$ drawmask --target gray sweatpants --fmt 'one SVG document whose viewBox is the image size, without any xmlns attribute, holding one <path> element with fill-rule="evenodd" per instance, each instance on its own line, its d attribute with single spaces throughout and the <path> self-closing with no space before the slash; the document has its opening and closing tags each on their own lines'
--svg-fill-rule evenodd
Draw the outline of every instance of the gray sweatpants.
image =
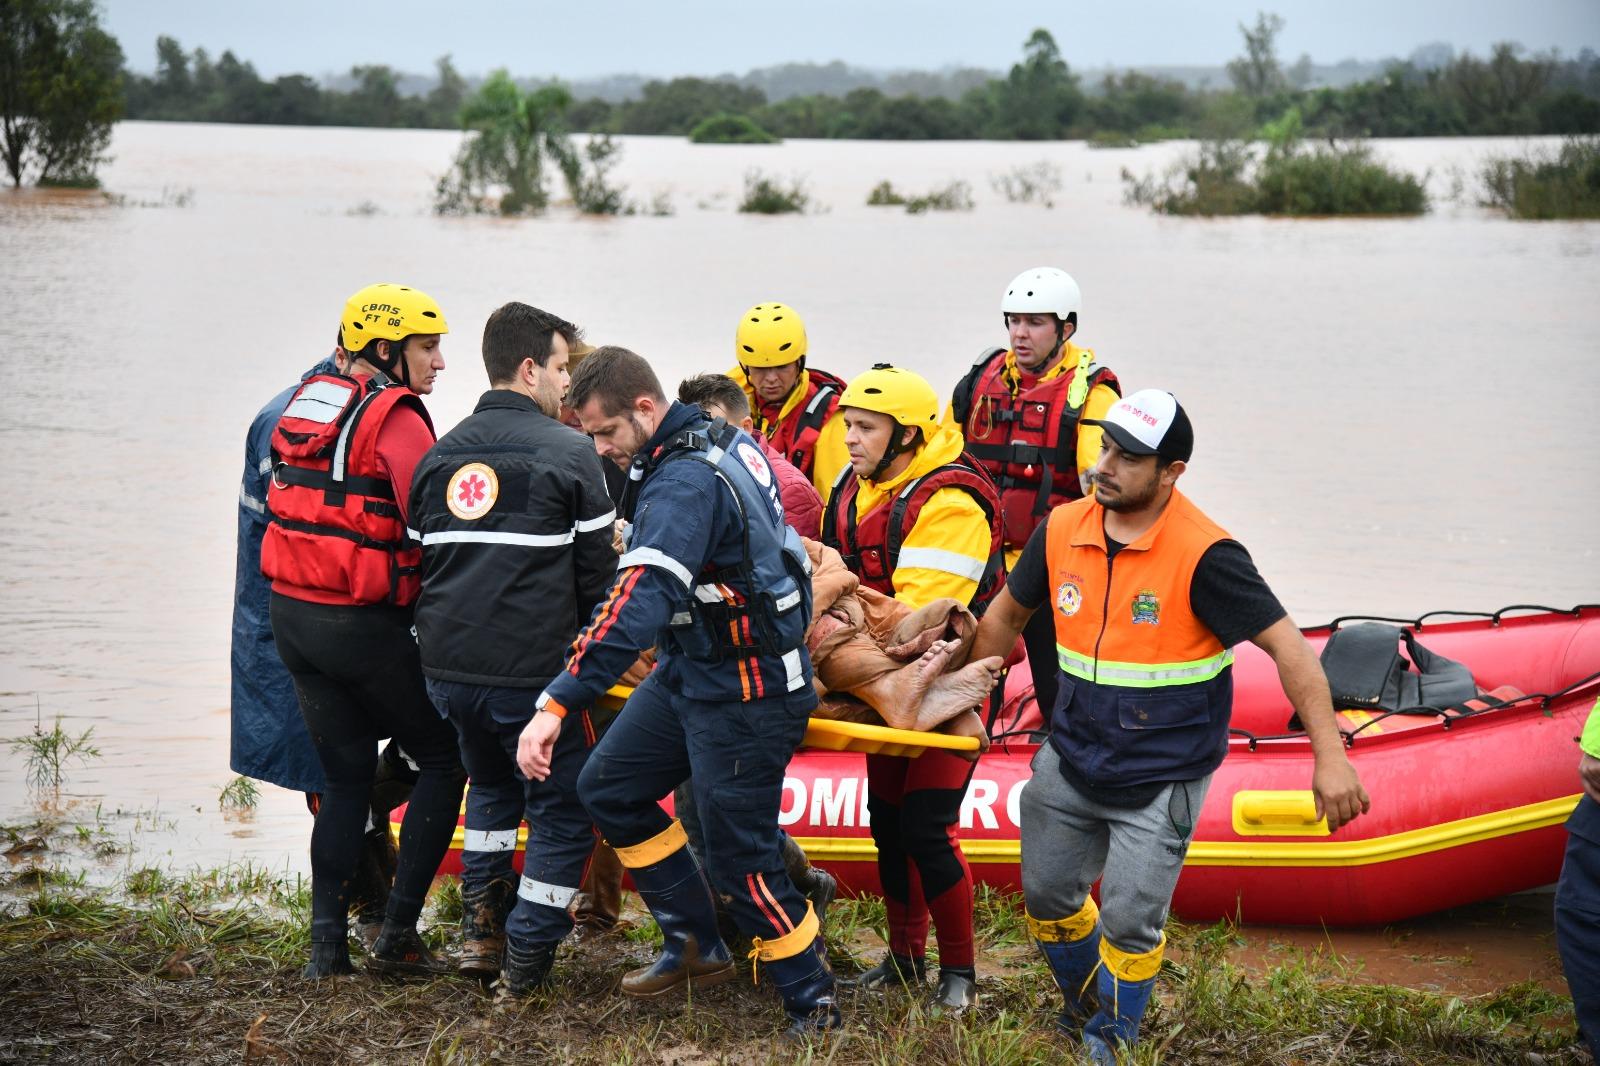
<svg viewBox="0 0 1600 1066">
<path fill-rule="evenodd" d="M 1101 879 L 1101 920 L 1103 934 L 1120 950 L 1139 955 L 1157 947 L 1178 877 L 1211 777 L 1170 784 L 1146 806 L 1133 808 L 1109 806 L 1092 801 L 1070 785 L 1059 771 L 1059 755 L 1047 740 L 1032 760 L 1032 775 L 1020 798 L 1022 882 L 1028 914 L 1042 921 L 1059 920 L 1079 912 L 1095 879 Z"/>
</svg>

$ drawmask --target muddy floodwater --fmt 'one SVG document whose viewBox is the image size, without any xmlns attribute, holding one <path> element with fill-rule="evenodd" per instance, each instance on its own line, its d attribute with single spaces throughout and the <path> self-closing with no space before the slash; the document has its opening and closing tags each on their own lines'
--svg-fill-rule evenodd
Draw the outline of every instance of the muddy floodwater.
<svg viewBox="0 0 1600 1066">
<path fill-rule="evenodd" d="M 779 147 L 697 146 L 672 138 L 624 138 L 619 178 L 635 201 L 670 203 L 670 217 L 579 218 L 559 207 L 543 220 L 441 219 L 429 213 L 430 193 L 460 140 L 450 132 L 271 128 L 131 123 L 118 127 L 103 180 L 121 205 L 87 194 L 0 193 L 0 455 L 0 738 L 61 720 L 69 734 L 93 727 L 100 757 L 69 765 L 59 804 L 90 831 L 77 852 L 55 858 L 103 880 L 144 865 L 183 867 L 242 861 L 303 872 L 309 821 L 299 796 L 266 786 L 253 814 L 224 816 L 217 795 L 228 780 L 228 638 L 243 433 L 255 409 L 329 350 L 343 297 L 368 282 L 394 279 L 425 288 L 446 309 L 448 365 L 428 406 L 442 432 L 468 413 L 486 383 L 476 349 L 486 315 L 509 298 L 538 303 L 585 325 L 591 341 L 627 344 L 656 362 L 665 381 L 729 366 L 735 317 L 752 302 L 783 299 L 805 315 L 814 364 L 849 376 L 882 359 L 916 368 L 946 392 L 981 349 L 1004 341 L 997 306 L 1003 284 L 1025 266 L 1060 264 L 1078 277 L 1085 295 L 1079 336 L 1132 387 L 1171 388 L 1191 411 L 1198 445 L 1184 488 L 1249 548 L 1295 618 L 1306 625 L 1353 611 L 1392 615 L 1600 601 L 1600 223 L 1511 223 L 1472 203 L 1472 173 L 1485 156 L 1520 144 L 1467 139 L 1377 143 L 1378 155 L 1428 175 L 1436 210 L 1410 220 L 1169 220 L 1123 205 L 1119 172 L 1163 170 L 1187 145 L 1096 151 L 1068 144 L 790 142 Z M 1471 916 L 1368 938 L 1460 971 L 1504 941 L 1527 976 L 1553 980 L 1546 897 L 1534 896 L 1525 938 Z M 753 168 L 806 182 L 821 213 L 764 219 L 735 212 L 744 175 Z M 977 199 L 974 211 L 916 216 L 864 203 L 883 179 L 912 194 L 966 180 Z M 1005 202 L 990 178 L 1047 159 L 1063 179 L 1052 208 Z M 0 747 L 0 821 L 18 825 L 36 816 L 21 754 Z M 1310 935 L 1273 932 L 1259 950 Z"/>
</svg>

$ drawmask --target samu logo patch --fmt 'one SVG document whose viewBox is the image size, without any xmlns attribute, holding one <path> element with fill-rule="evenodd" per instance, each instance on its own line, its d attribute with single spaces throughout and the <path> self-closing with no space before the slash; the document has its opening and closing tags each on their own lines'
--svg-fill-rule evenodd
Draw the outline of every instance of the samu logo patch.
<svg viewBox="0 0 1600 1066">
<path fill-rule="evenodd" d="M 1064 617 L 1073 617 L 1080 609 L 1083 601 L 1082 592 L 1079 586 L 1070 579 L 1062 583 L 1058 589 L 1056 596 L 1056 608 Z"/>
<path fill-rule="evenodd" d="M 485 463 L 468 463 L 456 471 L 449 480 L 446 500 L 449 510 L 457 517 L 464 520 L 475 520 L 488 513 L 494 506 L 498 493 L 498 479 L 493 469 Z"/>
<path fill-rule="evenodd" d="M 1145 589 L 1137 593 L 1132 602 L 1132 624 L 1137 625 L 1142 624 L 1159 625 L 1160 603 L 1157 593 L 1153 590 Z"/>
</svg>

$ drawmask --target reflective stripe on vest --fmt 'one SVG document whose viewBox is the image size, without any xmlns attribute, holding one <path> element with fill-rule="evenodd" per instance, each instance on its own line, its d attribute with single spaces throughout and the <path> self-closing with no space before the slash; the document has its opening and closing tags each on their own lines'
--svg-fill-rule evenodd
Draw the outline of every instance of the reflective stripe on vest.
<svg viewBox="0 0 1600 1066">
<path fill-rule="evenodd" d="M 1113 687 L 1142 688 L 1157 688 L 1191 684 L 1215 678 L 1234 661 L 1233 649 L 1226 649 L 1218 655 L 1196 661 L 1153 664 L 1126 663 L 1095 659 L 1073 652 L 1057 643 L 1056 648 L 1060 669 L 1069 676 Z"/>
</svg>

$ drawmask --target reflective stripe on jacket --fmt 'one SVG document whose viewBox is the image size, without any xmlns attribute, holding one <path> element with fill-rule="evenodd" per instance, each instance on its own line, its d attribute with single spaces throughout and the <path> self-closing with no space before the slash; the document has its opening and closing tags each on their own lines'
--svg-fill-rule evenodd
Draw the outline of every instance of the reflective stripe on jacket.
<svg viewBox="0 0 1600 1066">
<path fill-rule="evenodd" d="M 1050 515 L 1046 543 L 1050 608 L 1056 631 L 1060 692 L 1050 719 L 1050 739 L 1063 759 L 1092 784 L 1116 787 L 1199 778 L 1217 768 L 1225 755 L 1232 696 L 1232 654 L 1196 616 L 1190 606 L 1190 581 L 1206 549 L 1229 536 L 1175 489 L 1159 519 L 1138 539 L 1109 557 L 1104 540 L 1104 509 L 1090 497 L 1059 508 Z"/>
</svg>

